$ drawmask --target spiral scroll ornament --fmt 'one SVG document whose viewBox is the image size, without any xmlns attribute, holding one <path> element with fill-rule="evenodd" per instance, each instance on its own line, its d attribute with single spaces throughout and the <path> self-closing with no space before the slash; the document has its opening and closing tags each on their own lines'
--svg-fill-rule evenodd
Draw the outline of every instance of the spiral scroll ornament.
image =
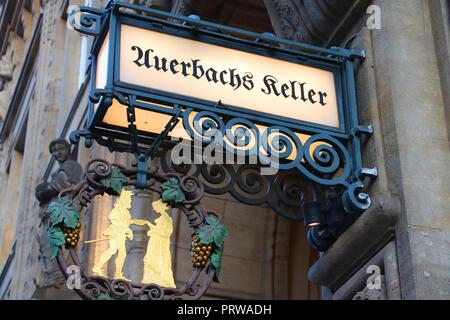
<svg viewBox="0 0 450 320">
<path fill-rule="evenodd" d="M 97 9 L 83 6 L 74 6 L 76 5 L 70 7 L 71 10 L 68 13 L 68 21 L 73 28 L 79 32 L 91 36 L 95 36 L 99 34 L 101 29 L 101 25 L 102 11 Z"/>
</svg>

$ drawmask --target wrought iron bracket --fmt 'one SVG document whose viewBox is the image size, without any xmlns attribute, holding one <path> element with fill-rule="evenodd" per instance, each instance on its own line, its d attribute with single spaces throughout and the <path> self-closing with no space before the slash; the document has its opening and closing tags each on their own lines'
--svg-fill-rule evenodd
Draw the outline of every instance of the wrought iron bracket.
<svg viewBox="0 0 450 320">
<path fill-rule="evenodd" d="M 351 50 L 343 48 L 337 47 L 331 47 L 330 50 L 332 50 L 344 55 L 351 59 L 357 59 L 362 61 L 365 60 L 366 56 L 366 54 L 365 50 L 361 49 L 355 49 Z"/>
<path fill-rule="evenodd" d="M 378 171 L 376 167 L 372 168 L 362 168 L 357 171 L 357 176 L 362 180 L 366 177 L 368 177 L 372 179 L 374 179 L 378 177 Z"/>
<path fill-rule="evenodd" d="M 135 154 L 137 171 L 136 180 L 136 189 L 145 189 L 147 183 L 148 165 L 148 161 L 155 153 L 163 142 L 179 121 L 179 117 L 182 110 L 178 108 L 176 113 L 169 121 L 166 125 L 164 130 L 153 142 L 148 148 L 147 150 L 139 150 L 136 144 L 133 143 L 131 147 L 115 145 L 113 140 L 107 137 L 103 137 L 93 131 L 84 129 L 73 131 L 70 136 L 70 142 L 73 144 L 78 144 L 81 137 L 85 137 L 85 147 L 90 148 L 93 144 L 94 140 L 101 145 L 108 147 L 111 151 L 115 150 L 116 151 L 130 152 Z M 132 119 L 132 114 L 130 116 Z"/>
<path fill-rule="evenodd" d="M 133 97 L 129 95 L 129 103 L 127 107 L 127 115 L 128 127 L 130 134 L 133 153 L 137 155 L 138 151 L 137 150 L 137 130 L 136 123 L 135 125 L 136 119 L 135 110 L 133 102 Z"/>
<path fill-rule="evenodd" d="M 136 167 L 137 165 L 136 185 L 135 185 L 137 189 L 145 189 L 147 184 L 148 165 L 148 161 L 154 154 L 159 148 L 162 143 L 173 129 L 179 121 L 179 117 L 181 110 L 180 108 L 176 107 L 177 110 L 175 115 L 173 115 L 166 125 L 162 133 L 157 137 L 149 148 L 143 153 L 135 153 L 137 162 Z M 137 151 L 137 147 L 135 150 Z"/>
<path fill-rule="evenodd" d="M 355 126 L 357 127 L 353 128 L 352 133 L 354 136 L 360 136 L 363 134 L 367 135 L 369 136 L 373 134 L 373 126 L 371 125 L 367 125 L 369 126 Z"/>
<path fill-rule="evenodd" d="M 95 36 L 99 34 L 101 30 L 101 22 L 102 16 L 108 13 L 107 11 L 103 11 L 99 9 L 94 8 L 85 6 L 77 6 L 68 14 L 68 20 L 71 26 L 77 31 L 83 34 L 90 36 Z"/>
<path fill-rule="evenodd" d="M 137 165 L 136 183 L 135 187 L 142 190 L 145 189 L 147 182 L 148 164 L 147 159 L 144 154 L 138 154 L 140 155 L 136 155 L 137 162 L 136 167 Z"/>
<path fill-rule="evenodd" d="M 83 130 L 77 130 L 72 132 L 69 139 L 71 143 L 75 145 L 79 143 L 81 137 L 84 137 L 85 139 L 85 146 L 86 148 L 90 148 L 92 146 L 94 138 L 94 135 L 92 131 L 85 129 L 81 129 Z"/>
<path fill-rule="evenodd" d="M 167 138 L 168 134 L 173 130 L 178 123 L 179 122 L 179 118 L 181 114 L 181 108 L 177 105 L 174 106 L 174 111 L 175 113 L 168 122 L 165 126 L 164 130 L 157 137 L 149 148 L 145 153 L 145 157 L 148 159 L 153 156 L 153 155 L 158 149 L 161 145 L 163 141 Z"/>
</svg>

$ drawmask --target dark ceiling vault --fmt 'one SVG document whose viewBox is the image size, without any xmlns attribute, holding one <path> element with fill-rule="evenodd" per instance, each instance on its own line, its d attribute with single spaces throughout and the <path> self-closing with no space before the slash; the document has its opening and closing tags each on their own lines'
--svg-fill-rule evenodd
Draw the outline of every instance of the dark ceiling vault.
<svg viewBox="0 0 450 320">
<path fill-rule="evenodd" d="M 364 13 L 371 0 L 177 0 L 172 2 L 172 12 L 183 15 L 198 14 L 201 19 L 262 33 L 263 32 L 272 32 L 281 37 L 288 39 L 329 48 L 330 45 L 341 46 L 349 36 L 349 30 Z"/>
<path fill-rule="evenodd" d="M 221 24 L 249 30 L 260 33 L 265 32 L 274 32 L 272 26 L 268 13 L 262 0 L 199 0 L 192 3 L 192 14 L 200 15 L 201 19 Z"/>
</svg>

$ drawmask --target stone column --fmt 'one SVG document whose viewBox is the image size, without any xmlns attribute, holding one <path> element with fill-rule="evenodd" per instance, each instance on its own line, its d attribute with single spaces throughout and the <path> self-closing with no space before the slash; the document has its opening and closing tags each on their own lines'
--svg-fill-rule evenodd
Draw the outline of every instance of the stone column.
<svg viewBox="0 0 450 320">
<path fill-rule="evenodd" d="M 399 0 L 397 1 L 378 1 L 374 2 L 382 9 L 382 29 L 372 31 L 372 51 L 367 55 L 373 55 L 380 120 L 380 128 L 374 128 L 381 131 L 387 170 L 387 183 L 389 190 L 402 200 L 402 212 L 396 230 L 401 295 L 403 299 L 450 299 L 450 221 L 449 210 L 450 176 L 449 166 L 450 156 L 444 99 L 444 93 L 439 75 L 439 66 L 433 32 L 432 23 L 438 13 L 431 10 L 431 1 L 411 0 Z"/>
<path fill-rule="evenodd" d="M 388 241 L 391 234 L 388 229 L 395 223 L 395 250 L 385 257 L 385 270 L 388 299 L 448 299 L 450 295 L 450 265 L 449 242 L 450 221 L 448 210 L 450 187 L 448 131 L 446 112 L 446 87 L 442 77 L 445 73 L 441 66 L 448 68 L 448 61 L 442 62 L 445 41 L 439 42 L 436 32 L 445 20 L 438 21 L 440 12 L 432 9 L 436 2 L 424 2 L 419 0 L 379 1 L 373 3 L 381 9 L 382 21 L 381 29 L 357 29 L 360 35 L 355 40 L 354 47 L 365 48 L 367 57 L 357 70 L 358 103 L 361 123 L 374 125 L 374 134 L 365 146 L 364 161 L 379 168 L 379 177 L 370 187 L 369 193 L 373 195 L 374 203 L 335 243 L 310 271 L 310 280 L 318 282 L 317 271 L 325 271 L 324 266 L 331 266 L 330 261 L 343 269 L 333 268 L 323 273 L 327 278 L 322 284 L 330 286 L 338 280 L 337 270 L 351 274 L 359 270 L 348 265 L 349 260 L 354 264 L 358 259 L 368 261 L 375 252 L 377 241 L 379 246 Z M 368 227 L 369 217 L 381 218 L 389 212 L 391 223 L 374 234 L 379 240 L 367 238 L 375 229 L 363 232 Z M 396 279 L 397 267 L 400 280 Z M 359 248 L 355 249 L 359 239 Z"/>
<path fill-rule="evenodd" d="M 134 225 L 130 228 L 133 230 L 133 240 L 128 241 L 127 250 L 127 257 L 124 269 L 124 273 L 128 278 L 134 282 L 139 283 L 141 282 L 143 275 L 143 259 L 146 253 L 148 238 L 147 234 L 148 228 L 147 226 L 142 226 Z M 151 192 L 146 191 L 134 190 L 134 195 L 131 209 L 132 219 L 139 219 L 153 222 L 155 218 L 151 204 L 155 199 Z"/>
</svg>

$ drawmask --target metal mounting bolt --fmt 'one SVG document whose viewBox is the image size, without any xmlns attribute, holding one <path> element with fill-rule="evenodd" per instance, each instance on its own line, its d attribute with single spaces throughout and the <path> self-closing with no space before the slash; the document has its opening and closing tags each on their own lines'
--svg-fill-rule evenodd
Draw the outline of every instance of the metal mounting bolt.
<svg viewBox="0 0 450 320">
<path fill-rule="evenodd" d="M 373 126 L 371 125 L 367 125 L 369 126 L 358 126 L 354 128 L 353 127 L 352 133 L 354 136 L 358 136 L 362 134 L 371 135 L 373 134 Z"/>
<path fill-rule="evenodd" d="M 376 178 L 378 175 L 378 171 L 376 167 L 372 168 L 361 168 L 357 173 L 357 175 L 360 179 L 365 177 Z"/>
</svg>

